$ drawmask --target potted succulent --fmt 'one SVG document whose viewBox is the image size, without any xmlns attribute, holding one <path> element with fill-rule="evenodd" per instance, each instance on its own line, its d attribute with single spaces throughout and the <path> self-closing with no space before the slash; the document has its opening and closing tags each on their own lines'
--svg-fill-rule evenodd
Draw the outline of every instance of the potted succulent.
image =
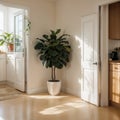
<svg viewBox="0 0 120 120">
<path fill-rule="evenodd" d="M 5 43 L 7 46 L 9 51 L 13 51 L 14 49 L 14 34 L 12 33 L 5 32 L 1 35 L 0 36 L 0 46 L 4 45 Z"/>
<path fill-rule="evenodd" d="M 57 29 L 56 31 L 50 30 L 50 34 L 45 34 L 41 37 L 43 38 L 36 38 L 36 43 L 34 47 L 34 49 L 38 51 L 39 58 L 42 62 L 43 65 L 47 68 L 51 68 L 51 80 L 49 80 L 47 81 L 48 91 L 51 95 L 55 95 L 59 94 L 61 86 L 61 81 L 56 79 L 56 69 L 61 69 L 65 66 L 66 66 L 70 59 L 71 46 L 70 45 L 68 41 L 66 40 L 71 36 L 67 34 L 61 34 L 61 29 Z"/>
</svg>

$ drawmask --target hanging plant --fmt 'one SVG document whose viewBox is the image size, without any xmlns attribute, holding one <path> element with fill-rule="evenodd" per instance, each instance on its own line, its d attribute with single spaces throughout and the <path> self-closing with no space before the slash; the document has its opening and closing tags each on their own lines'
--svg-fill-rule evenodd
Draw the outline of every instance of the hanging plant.
<svg viewBox="0 0 120 120">
<path fill-rule="evenodd" d="M 24 16 L 25 22 L 25 32 L 28 33 L 31 28 L 31 22 L 27 16 Z"/>
</svg>

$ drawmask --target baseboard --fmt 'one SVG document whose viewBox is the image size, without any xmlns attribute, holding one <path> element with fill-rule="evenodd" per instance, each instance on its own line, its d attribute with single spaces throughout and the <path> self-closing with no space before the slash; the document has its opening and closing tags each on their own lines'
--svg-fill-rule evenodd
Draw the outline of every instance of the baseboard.
<svg viewBox="0 0 120 120">
<path fill-rule="evenodd" d="M 81 95 L 80 91 L 76 90 L 74 90 L 71 88 L 62 88 L 62 91 L 66 93 L 80 97 L 81 97 Z"/>
<path fill-rule="evenodd" d="M 117 108 L 120 108 L 120 103 L 116 103 L 112 101 L 109 101 L 109 105 Z"/>
<path fill-rule="evenodd" d="M 0 81 L 0 84 L 6 84 L 8 82 L 6 81 Z"/>
<path fill-rule="evenodd" d="M 39 93 L 43 93 L 47 92 L 47 88 L 41 88 L 35 89 L 37 88 L 33 89 L 29 89 L 27 90 L 27 94 L 32 94 Z"/>
<path fill-rule="evenodd" d="M 12 87 L 14 87 L 14 83 L 12 82 L 6 81 L 6 84 Z"/>
</svg>

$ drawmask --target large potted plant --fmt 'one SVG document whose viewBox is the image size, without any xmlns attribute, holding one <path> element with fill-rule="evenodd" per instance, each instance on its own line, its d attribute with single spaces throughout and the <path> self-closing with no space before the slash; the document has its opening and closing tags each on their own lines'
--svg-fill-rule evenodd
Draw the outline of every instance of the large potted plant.
<svg viewBox="0 0 120 120">
<path fill-rule="evenodd" d="M 42 35 L 42 38 L 36 38 L 36 43 L 34 47 L 35 50 L 37 50 L 39 58 L 42 62 L 43 65 L 47 68 L 51 68 L 51 80 L 48 80 L 47 82 L 48 90 L 49 94 L 54 95 L 55 95 L 59 94 L 61 86 L 61 80 L 57 80 L 56 77 L 56 69 L 61 69 L 65 66 L 66 66 L 69 61 L 70 57 L 71 47 L 68 41 L 68 39 L 70 36 L 70 35 L 61 33 L 61 29 L 57 29 L 56 31 L 50 30 L 50 34 L 46 34 Z"/>
<path fill-rule="evenodd" d="M 4 32 L 4 33 L 0 35 L 0 46 L 4 45 L 4 44 L 8 47 L 8 51 L 13 51 L 14 47 L 14 37 L 15 37 L 13 33 Z"/>
</svg>

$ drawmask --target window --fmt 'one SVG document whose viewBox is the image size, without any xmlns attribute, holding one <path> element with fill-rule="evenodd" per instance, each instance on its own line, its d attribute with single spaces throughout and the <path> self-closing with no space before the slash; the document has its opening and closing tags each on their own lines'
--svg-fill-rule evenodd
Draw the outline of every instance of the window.
<svg viewBox="0 0 120 120">
<path fill-rule="evenodd" d="M 15 18 L 15 52 L 23 52 L 23 51 L 24 45 L 23 47 L 24 43 L 24 32 L 23 34 L 24 28 L 24 14 L 22 13 L 18 13 L 20 14 L 15 15 L 14 20 Z"/>
<path fill-rule="evenodd" d="M 4 7 L 2 6 L 0 6 L 0 35 L 5 31 L 5 27 L 6 15 L 6 11 Z M 0 51 L 6 51 L 7 49 L 5 46 L 5 45 L 1 46 L 0 47 Z M 0 38 L 1 38 L 1 37 L 0 36 Z"/>
<path fill-rule="evenodd" d="M 2 34 L 4 30 L 4 12 L 2 11 L 0 11 L 0 34 Z"/>
</svg>

